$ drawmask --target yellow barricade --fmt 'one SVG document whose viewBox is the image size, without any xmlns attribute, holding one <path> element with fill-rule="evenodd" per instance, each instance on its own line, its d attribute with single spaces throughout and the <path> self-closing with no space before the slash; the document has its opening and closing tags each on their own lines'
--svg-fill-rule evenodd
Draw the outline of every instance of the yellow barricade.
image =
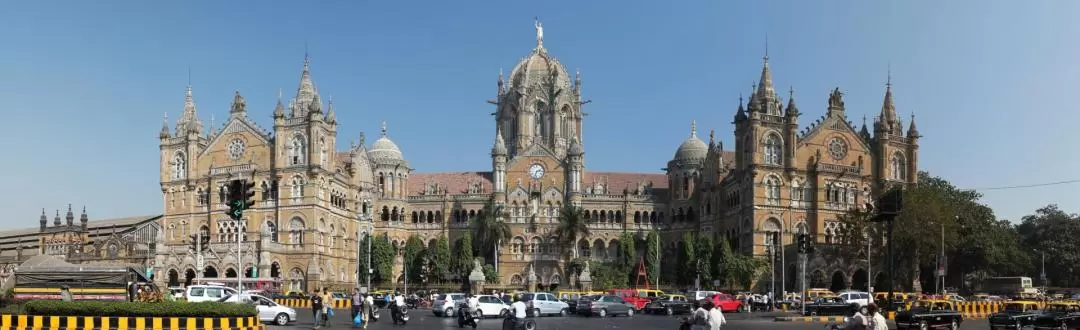
<svg viewBox="0 0 1080 330">
<path fill-rule="evenodd" d="M 311 308 L 311 303 L 310 299 L 289 298 L 291 299 L 274 299 L 274 301 L 280 305 L 286 306 L 294 308 Z M 351 309 L 352 304 L 350 299 L 335 299 L 330 307 L 334 309 Z"/>
<path fill-rule="evenodd" d="M 105 329 L 152 330 L 174 330 L 195 329 L 218 330 L 265 330 L 266 328 L 257 317 L 115 317 L 89 316 L 51 316 L 29 315 L 15 315 L 5 314 L 0 316 L 0 330 L 45 330 L 78 329 L 82 330 Z"/>
</svg>

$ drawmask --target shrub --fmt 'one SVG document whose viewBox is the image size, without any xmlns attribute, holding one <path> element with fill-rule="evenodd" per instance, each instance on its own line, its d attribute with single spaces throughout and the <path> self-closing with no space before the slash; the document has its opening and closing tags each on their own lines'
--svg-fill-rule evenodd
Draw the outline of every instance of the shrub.
<svg viewBox="0 0 1080 330">
<path fill-rule="evenodd" d="M 29 315 L 67 316 L 105 316 L 128 317 L 248 317 L 257 315 L 257 310 L 253 305 L 233 303 L 203 302 L 197 303 L 173 302 L 144 303 L 138 302 L 123 302 L 81 301 L 69 302 L 50 300 L 37 300 L 28 302 L 24 306 L 24 312 Z"/>
</svg>

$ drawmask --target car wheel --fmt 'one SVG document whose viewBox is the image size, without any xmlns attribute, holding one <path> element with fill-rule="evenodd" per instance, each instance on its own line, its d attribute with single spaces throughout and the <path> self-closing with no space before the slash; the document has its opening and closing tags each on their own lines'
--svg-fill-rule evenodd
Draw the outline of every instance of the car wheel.
<svg viewBox="0 0 1080 330">
<path fill-rule="evenodd" d="M 1066 323 L 1064 322 L 1062 322 L 1059 327 L 1059 329 L 1063 330 L 1067 330 L 1068 328 Z"/>
<path fill-rule="evenodd" d="M 674 314 L 674 313 L 673 309 L 669 307 L 670 308 L 666 308 L 665 311 L 666 315 L 670 316 Z"/>
<path fill-rule="evenodd" d="M 922 330 L 927 330 L 929 329 L 928 325 L 926 321 L 920 321 L 919 325 L 919 329 Z"/>
<path fill-rule="evenodd" d="M 740 313 L 743 313 L 747 311 L 746 307 L 742 305 L 741 305 L 737 307 L 736 311 Z"/>
<path fill-rule="evenodd" d="M 560 310 L 560 316 L 565 317 L 569 314 L 569 312 L 567 308 L 564 308 Z"/>
<path fill-rule="evenodd" d="M 1015 325 L 1015 327 L 1017 330 L 1021 330 L 1023 327 L 1022 322 L 1018 321 L 1017 321 Z"/>
<path fill-rule="evenodd" d="M 453 308 L 445 308 L 443 316 L 446 317 L 450 317 L 454 316 L 453 312 L 454 312 Z"/>
<path fill-rule="evenodd" d="M 629 317 L 631 317 L 633 316 L 635 312 L 634 309 L 630 308 L 632 309 L 628 309 L 627 314 L 625 314 Z"/>
<path fill-rule="evenodd" d="M 286 326 L 289 322 L 290 320 L 288 315 L 284 313 L 280 313 L 276 315 L 274 319 L 274 323 L 279 326 Z"/>
<path fill-rule="evenodd" d="M 509 310 L 507 309 L 503 309 L 502 311 L 501 309 L 499 316 L 502 318 L 504 318 L 508 316 L 509 314 Z"/>
<path fill-rule="evenodd" d="M 536 325 L 535 321 L 531 320 L 526 320 L 523 325 L 522 328 L 525 330 L 534 330 L 536 329 Z"/>
<path fill-rule="evenodd" d="M 602 309 L 598 312 L 598 316 L 601 317 L 606 317 L 607 315 L 607 311 L 606 309 Z"/>
<path fill-rule="evenodd" d="M 483 312 L 482 310 L 478 310 L 474 313 L 474 317 L 482 319 L 484 316 Z"/>
<path fill-rule="evenodd" d="M 958 323 L 956 320 L 952 320 L 954 321 L 951 321 L 950 328 L 952 330 L 958 330 Z M 1017 328 L 1018 330 L 1021 328 Z"/>
</svg>

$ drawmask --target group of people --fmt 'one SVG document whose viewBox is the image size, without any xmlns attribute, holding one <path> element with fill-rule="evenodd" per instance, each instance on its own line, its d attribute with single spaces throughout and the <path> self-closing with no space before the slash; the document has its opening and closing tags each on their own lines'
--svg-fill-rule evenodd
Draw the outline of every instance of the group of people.
<svg viewBox="0 0 1080 330">
<path fill-rule="evenodd" d="M 686 325 L 688 325 L 691 330 L 717 330 L 727 323 L 720 308 L 714 305 L 714 303 L 706 300 L 704 302 L 696 304 L 695 309 L 690 318 L 687 319 Z"/>
<path fill-rule="evenodd" d="M 864 308 L 862 308 L 851 317 L 847 319 L 848 321 L 843 328 L 845 330 L 888 330 L 887 320 L 875 303 L 870 303 Z"/>
<path fill-rule="evenodd" d="M 314 328 L 318 329 L 324 326 L 330 326 L 330 316 L 332 316 L 332 303 L 334 299 L 328 288 L 322 288 L 321 292 L 317 290 L 311 294 L 310 298 L 312 310 L 315 321 Z M 373 313 L 376 308 L 373 295 L 360 293 L 359 288 L 355 288 L 350 296 L 351 306 L 351 319 L 361 318 L 360 327 L 366 329 L 369 322 L 369 318 Z M 393 296 L 386 295 L 387 305 L 393 304 L 399 307 L 405 306 L 405 300 L 404 295 L 396 292 Z"/>
</svg>

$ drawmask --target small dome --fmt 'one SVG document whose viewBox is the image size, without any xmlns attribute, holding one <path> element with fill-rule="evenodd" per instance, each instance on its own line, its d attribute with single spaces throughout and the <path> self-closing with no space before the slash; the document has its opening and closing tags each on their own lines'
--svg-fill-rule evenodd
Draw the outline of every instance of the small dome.
<svg viewBox="0 0 1080 330">
<path fill-rule="evenodd" d="M 370 151 L 368 151 L 368 157 L 375 161 L 386 160 L 404 160 L 403 154 L 395 143 L 388 138 L 386 124 L 384 121 L 382 127 L 382 134 L 380 138 L 374 142 Z"/>
<path fill-rule="evenodd" d="M 708 145 L 696 136 L 696 123 L 691 123 L 691 135 L 685 140 L 681 144 L 677 150 L 673 158 L 674 160 L 695 159 L 706 159 L 708 152 Z"/>
</svg>

